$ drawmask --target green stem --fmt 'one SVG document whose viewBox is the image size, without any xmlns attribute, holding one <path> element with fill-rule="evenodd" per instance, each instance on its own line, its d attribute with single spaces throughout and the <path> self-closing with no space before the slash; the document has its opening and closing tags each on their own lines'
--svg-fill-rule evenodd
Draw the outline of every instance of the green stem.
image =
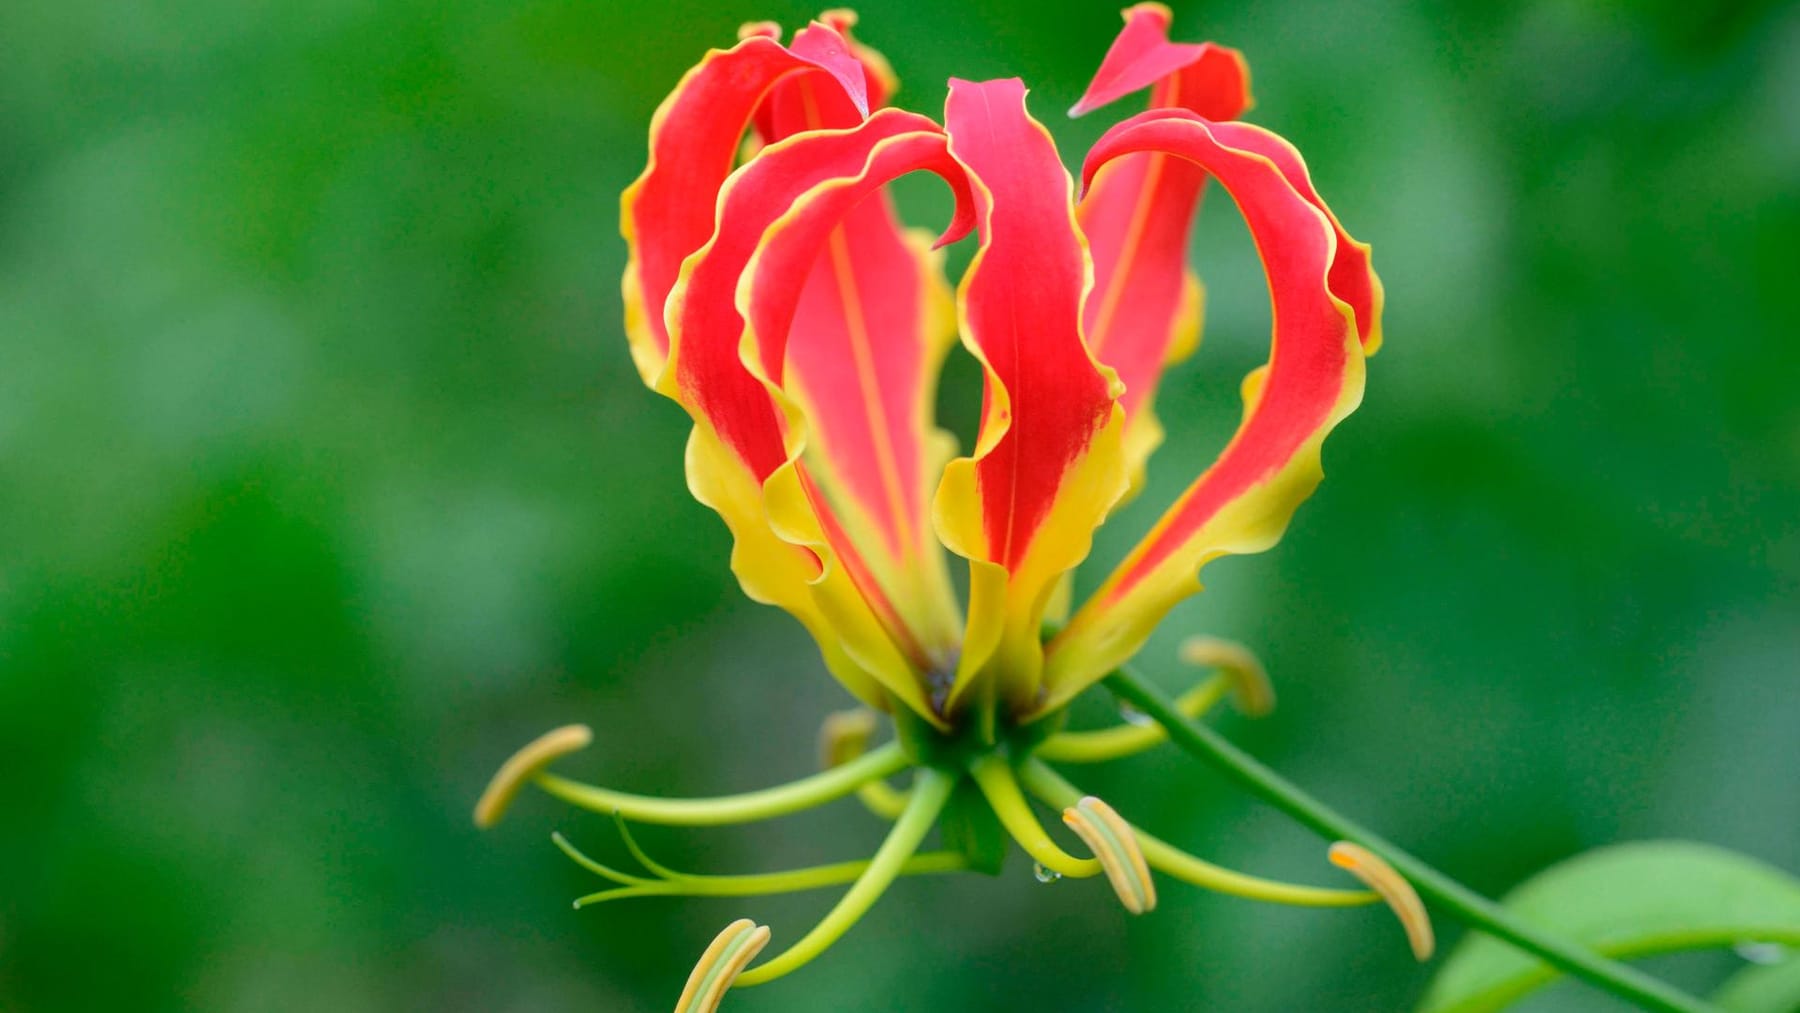
<svg viewBox="0 0 1800 1013">
<path fill-rule="evenodd" d="M 1033 755 L 1046 760 L 1071 763 L 1099 763 L 1127 757 L 1153 748 L 1166 741 L 1166 734 L 1160 725 L 1152 723 L 1143 725 L 1126 724 L 1093 731 L 1062 732 L 1052 735 L 1033 750 Z M 1231 685 L 1224 675 L 1215 675 L 1175 700 L 1180 712 L 1191 718 L 1198 718 L 1225 697 Z"/>
<path fill-rule="evenodd" d="M 903 870 L 933 826 L 956 785 L 957 776 L 932 768 L 921 768 L 915 781 L 906 808 L 858 879 L 821 922 L 787 950 L 772 959 L 745 972 L 735 981 L 735 987 L 747 987 L 772 981 L 806 964 L 834 943 L 867 912 Z"/>
<path fill-rule="evenodd" d="M 1637 970 L 1542 933 L 1414 856 L 1314 798 L 1219 735 L 1209 727 L 1184 717 L 1161 690 L 1122 666 L 1104 680 L 1108 690 L 1162 724 L 1174 744 L 1217 768 L 1244 788 L 1327 839 L 1352 841 L 1378 854 L 1410 881 L 1420 893 L 1468 924 L 1536 956 L 1570 974 L 1645 1009 L 1667 1013 L 1710 1013 L 1713 1007 Z"/>
<path fill-rule="evenodd" d="M 732 825 L 764 820 L 811 808 L 855 792 L 862 784 L 900 772 L 911 763 L 897 743 L 890 743 L 844 764 L 777 787 L 735 795 L 697 799 L 666 799 L 624 793 L 578 782 L 550 773 L 539 773 L 533 780 L 542 790 L 569 803 L 598 812 L 616 814 L 640 822 L 667 825 L 698 826 Z"/>
</svg>

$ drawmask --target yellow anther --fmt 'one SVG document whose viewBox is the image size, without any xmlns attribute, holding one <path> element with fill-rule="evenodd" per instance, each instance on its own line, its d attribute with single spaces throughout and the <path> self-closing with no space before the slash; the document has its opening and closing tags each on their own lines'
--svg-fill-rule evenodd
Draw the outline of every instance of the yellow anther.
<svg viewBox="0 0 1800 1013">
<path fill-rule="evenodd" d="M 1241 644 L 1213 637 L 1200 636 L 1187 639 L 1178 650 L 1181 660 L 1189 665 L 1214 668 L 1226 676 L 1237 708 L 1247 716 L 1260 717 L 1271 712 L 1275 704 L 1275 695 L 1267 672 L 1256 656 Z"/>
<path fill-rule="evenodd" d="M 863 756 L 879 724 L 877 714 L 865 707 L 830 713 L 821 726 L 819 741 L 821 764 L 825 769 L 835 768 Z M 873 813 L 882 819 L 894 820 L 905 807 L 906 796 L 881 779 L 873 779 L 857 788 L 858 799 Z"/>
<path fill-rule="evenodd" d="M 878 727 L 878 720 L 874 711 L 864 708 L 832 712 L 826 717 L 820 729 L 819 742 L 821 766 L 826 769 L 842 765 L 864 754 Z"/>
<path fill-rule="evenodd" d="M 1126 21 L 1130 21 L 1139 11 L 1147 11 L 1154 12 L 1165 22 L 1172 21 L 1172 11 L 1167 5 L 1159 2 L 1141 2 L 1128 7 L 1120 12 Z"/>
<path fill-rule="evenodd" d="M 1331 844 L 1328 854 L 1331 863 L 1350 872 L 1381 897 L 1398 917 L 1405 931 L 1414 956 L 1421 962 L 1427 961 L 1435 950 L 1435 939 L 1428 913 L 1412 885 L 1384 860 L 1362 846 L 1346 841 Z"/>
<path fill-rule="evenodd" d="M 1063 820 L 1087 845 L 1099 860 L 1108 879 L 1125 908 L 1133 914 L 1144 914 L 1154 909 L 1157 901 L 1154 883 L 1133 829 L 1105 802 L 1093 796 L 1085 796 L 1076 805 L 1063 810 Z"/>
<path fill-rule="evenodd" d="M 560 757 L 585 749 L 592 742 L 593 732 L 586 725 L 572 724 L 545 733 L 522 748 L 505 761 L 490 781 L 474 808 L 475 826 L 484 829 L 491 827 L 499 821 L 525 782 Z"/>
<path fill-rule="evenodd" d="M 761 951 L 770 939 L 770 930 L 747 919 L 739 919 L 726 927 L 713 941 L 702 955 L 689 977 L 674 1013 L 714 1013 L 727 992 L 743 970 Z"/>
<path fill-rule="evenodd" d="M 738 28 L 737 37 L 741 41 L 756 37 L 768 38 L 779 40 L 781 33 L 779 25 L 775 21 L 764 20 L 745 23 Z"/>
</svg>

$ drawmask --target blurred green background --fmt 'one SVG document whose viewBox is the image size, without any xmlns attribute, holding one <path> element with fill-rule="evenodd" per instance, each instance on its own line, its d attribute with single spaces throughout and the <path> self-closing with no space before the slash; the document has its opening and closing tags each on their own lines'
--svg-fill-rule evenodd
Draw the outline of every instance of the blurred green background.
<svg viewBox="0 0 1800 1013">
<path fill-rule="evenodd" d="M 0 1010 L 649 1010 L 669 1008 L 694 957 L 728 918 L 751 913 L 792 942 L 831 901 L 823 894 L 765 902 L 639 901 L 573 913 L 567 901 L 597 885 L 548 846 L 553 827 L 616 856 L 608 821 L 528 796 L 495 832 L 473 831 L 468 809 L 497 762 L 541 729 L 580 719 L 599 737 L 568 771 L 630 790 L 698 794 L 747 789 L 810 771 L 819 717 L 845 702 L 795 623 L 742 599 L 727 572 L 724 528 L 684 492 L 684 416 L 638 384 L 619 328 L 617 194 L 640 168 L 650 111 L 688 65 L 752 17 L 799 25 L 813 10 L 788 0 L 627 4 L 609 0 L 201 0 L 0 4 Z M 1226 729 L 1296 779 L 1490 893 L 1591 845 L 1654 836 L 1696 837 L 1800 869 L 1800 12 L 1794 5 L 1345 3 L 1181 4 L 1176 34 L 1243 47 L 1256 73 L 1256 120 L 1293 138 L 1350 230 L 1373 243 L 1389 296 L 1387 349 L 1371 363 L 1368 401 L 1327 446 L 1328 480 L 1274 553 L 1219 563 L 1142 658 L 1175 686 L 1174 642 L 1193 631 L 1239 637 L 1264 653 L 1283 700 L 1272 719 Z M 1170 886 L 1155 916 L 1131 921 L 1102 887 L 1038 884 L 1016 855 L 1003 877 L 904 882 L 846 941 L 800 976 L 731 998 L 729 1010 L 1401 1010 L 1426 982 L 1385 912 L 1274 909 Z M 865 3 L 861 36 L 892 57 L 911 108 L 939 112 L 948 77 L 1024 76 L 1071 164 L 1110 118 L 1062 119 L 1118 27 L 1115 3 Z M 1236 381 L 1266 353 L 1266 298 L 1237 213 L 1213 194 L 1195 248 L 1212 293 L 1206 344 L 1161 398 L 1171 434 L 1146 495 L 1110 523 L 1095 552 L 1111 561 L 1218 449 L 1237 410 Z M 1318 842 L 1176 755 L 1160 753 L 1082 779 L 1201 855 L 1273 876 L 1335 883 Z M 727 872 L 867 855 L 881 830 L 851 803 L 743 830 L 644 833 L 669 862 Z M 965 356 L 944 388 L 945 415 L 967 435 L 978 392 Z M 1565 986 L 1529 1009 L 1611 1009 L 1600 996 Z M 1698 984 L 1728 969 L 1723 956 L 1663 967 Z M 941 194 L 908 184 L 915 221 L 940 221 Z"/>
</svg>

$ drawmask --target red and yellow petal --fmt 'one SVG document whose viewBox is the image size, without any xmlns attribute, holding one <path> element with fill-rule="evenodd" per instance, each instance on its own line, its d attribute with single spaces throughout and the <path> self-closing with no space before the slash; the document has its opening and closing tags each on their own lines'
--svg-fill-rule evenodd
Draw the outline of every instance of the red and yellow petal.
<svg viewBox="0 0 1800 1013">
<path fill-rule="evenodd" d="M 1251 106 L 1248 67 L 1239 51 L 1209 43 L 1174 43 L 1166 37 L 1173 18 L 1168 7 L 1160 3 L 1139 3 L 1122 11 L 1126 23 L 1109 50 L 1081 100 L 1070 111 L 1070 116 L 1079 116 L 1150 86 L 1158 88 L 1150 105 L 1157 108 L 1187 108 L 1207 118 L 1220 121 L 1238 118 Z"/>
<path fill-rule="evenodd" d="M 1375 355 L 1381 344 L 1381 322 L 1384 294 L 1380 279 L 1373 270 L 1370 246 L 1351 237 L 1314 188 L 1302 157 L 1294 146 L 1274 133 L 1237 123 L 1215 125 L 1215 132 L 1221 141 L 1241 150 L 1257 153 L 1273 162 L 1296 191 L 1326 216 L 1335 234 L 1336 246 L 1328 280 L 1332 292 L 1351 306 L 1365 355 Z"/>
<path fill-rule="evenodd" d="M 943 551 L 931 529 L 927 506 L 936 477 L 950 453 L 948 436 L 932 425 L 936 377 L 955 330 L 953 303 L 929 234 L 904 231 L 885 191 L 871 194 L 845 215 L 805 274 L 787 343 L 783 390 L 797 401 L 809 425 L 807 474 L 867 566 L 867 580 L 880 586 L 934 669 L 956 654 L 961 625 Z M 853 126 L 861 115 L 834 83 L 796 75 L 775 86 L 756 114 L 757 133 L 771 142 L 803 131 Z M 845 36 L 863 63 L 871 104 L 879 106 L 897 85 L 884 58 L 850 36 L 856 17 L 849 11 L 828 11 L 819 18 Z"/>
<path fill-rule="evenodd" d="M 824 616 L 838 645 L 891 694 L 932 717 L 922 677 L 934 662 L 829 501 L 802 463 L 810 424 L 800 400 L 787 395 L 790 331 L 807 278 L 830 236 L 847 214 L 894 176 L 920 168 L 938 172 L 959 185 L 961 171 L 947 156 L 943 134 L 929 119 L 885 109 L 852 130 L 804 132 L 769 146 L 727 182 L 718 201 L 718 232 L 685 265 L 669 302 L 670 357 L 659 387 L 682 403 L 721 452 L 703 463 L 732 477 L 692 476 L 693 483 L 755 485 L 761 497 L 720 500 L 739 514 L 726 519 L 740 539 L 738 574 L 753 597 L 779 602 L 800 616 L 810 608 Z M 815 561 L 817 570 L 803 586 L 794 582 L 803 569 L 777 552 L 751 559 L 744 555 L 745 532 L 760 546 L 767 531 L 803 561 Z M 951 229 L 966 232 L 974 218 L 966 209 Z M 853 407 L 850 398 L 831 402 L 837 412 Z M 969 205 L 965 184 L 960 204 Z"/>
<path fill-rule="evenodd" d="M 948 465 L 933 507 L 940 536 L 951 549 L 971 560 L 970 614 L 952 701 L 983 675 L 1016 706 L 1030 706 L 1037 692 L 1044 662 L 1037 628 L 1061 576 L 1087 556 L 1094 529 L 1126 488 L 1116 379 L 1089 354 L 1081 329 L 1081 301 L 1092 276 L 1084 241 L 1075 223 L 1070 182 L 1047 131 L 1026 112 L 1024 86 L 1015 79 L 980 83 L 952 80 L 946 114 L 951 153 L 972 178 L 980 221 L 981 245 L 959 287 L 958 306 L 964 343 L 983 365 L 986 383 L 982 421 L 975 452 Z"/>
<path fill-rule="evenodd" d="M 1278 540 L 1295 510 L 1322 478 L 1320 455 L 1324 436 L 1356 407 L 1362 397 L 1364 352 L 1357 309 L 1334 289 L 1333 276 L 1340 249 L 1334 220 L 1265 153 L 1283 145 L 1256 126 L 1212 123 L 1183 110 L 1143 113 L 1108 132 L 1089 155 L 1083 178 L 1090 180 L 1108 161 L 1136 153 L 1160 151 L 1194 162 L 1218 179 L 1243 212 L 1268 278 L 1275 322 L 1269 364 L 1246 382 L 1246 416 L 1219 459 L 1178 499 L 1049 645 L 1044 710 L 1053 710 L 1135 652 L 1170 607 L 1199 589 L 1198 568 L 1219 555 L 1264 551 Z"/>
<path fill-rule="evenodd" d="M 733 167 L 742 135 L 767 91 L 790 74 L 825 79 L 855 106 L 866 109 L 865 69 L 845 40 L 830 27 L 816 24 L 799 33 L 790 48 L 754 31 L 731 50 L 712 50 L 683 79 L 659 107 L 651 123 L 649 164 L 621 197 L 621 229 L 630 253 L 623 283 L 626 328 L 634 361 L 646 383 L 653 386 L 667 359 L 669 340 L 663 316 L 664 302 L 674 286 L 683 260 L 706 242 L 713 230 L 714 199 Z"/>
<path fill-rule="evenodd" d="M 742 349 L 743 360 L 785 410 L 787 463 L 764 482 L 771 522 L 783 537 L 837 561 L 872 609 L 880 628 L 897 645 L 918 675 L 931 684 L 953 666 L 958 640 L 953 599 L 938 549 L 929 541 L 921 502 L 929 469 L 943 454 L 932 446 L 925 421 L 935 366 L 942 353 L 919 341 L 918 329 L 936 327 L 925 279 L 909 288 L 904 271 L 920 269 L 920 252 L 902 246 L 885 265 L 866 246 L 857 265 L 847 243 L 855 238 L 880 244 L 885 218 L 865 218 L 870 209 L 886 214 L 881 189 L 901 173 L 931 171 L 951 184 L 959 210 L 945 240 L 965 234 L 974 224 L 972 197 L 960 168 L 948 155 L 943 135 L 934 128 L 883 140 L 873 147 L 861 171 L 812 188 L 767 230 L 738 287 L 737 306 L 749 325 Z M 802 328 L 807 310 L 819 310 L 817 289 L 795 283 L 840 254 L 846 277 L 833 279 L 824 324 L 809 332 Z M 915 332 L 871 329 L 861 313 L 889 309 L 897 316 L 883 325 L 909 320 Z M 845 295 L 873 300 L 853 317 L 842 316 Z M 857 638 L 845 637 L 853 654 L 873 654 L 879 642 L 859 650 Z M 882 267 L 902 273 L 882 279 L 867 272 Z M 857 234 L 858 219 L 877 228 Z M 838 328 L 853 321 L 861 333 Z"/>
<path fill-rule="evenodd" d="M 852 208 L 827 237 L 801 288 L 787 342 L 783 390 L 797 403 L 809 426 L 806 469 L 870 569 L 870 580 L 881 586 L 933 669 L 945 668 L 955 655 L 962 631 L 944 552 L 931 527 L 929 505 L 938 476 L 950 453 L 951 439 L 932 423 L 937 377 L 955 331 L 953 303 L 930 234 L 900 230 L 886 194 L 877 191 Z"/>
<path fill-rule="evenodd" d="M 826 128 L 848 128 L 861 120 L 868 111 L 884 107 L 898 88 L 898 80 L 883 54 L 861 43 L 851 33 L 858 20 L 854 11 L 838 9 L 824 12 L 817 19 L 842 37 L 863 70 L 863 100 L 855 102 L 839 81 L 815 75 L 792 75 L 773 86 L 752 116 L 759 142 L 770 143 L 804 130 Z M 751 32 L 779 39 L 779 28 L 768 21 L 743 26 L 739 33 Z"/>
<path fill-rule="evenodd" d="M 881 682 L 847 652 L 835 629 L 832 611 L 821 606 L 814 589 L 826 575 L 825 565 L 817 555 L 780 538 L 769 524 L 761 484 L 709 427 L 696 425 L 687 444 L 685 464 L 689 487 L 696 499 L 720 514 L 733 538 L 730 564 L 748 598 L 780 608 L 794 616 L 812 636 L 830 673 L 862 702 L 885 710 L 890 699 Z"/>
<path fill-rule="evenodd" d="M 1158 152 L 1126 156 L 1107 164 L 1088 188 L 1078 208 L 1078 220 L 1091 245 L 1096 285 L 1084 308 L 1084 325 L 1094 356 L 1117 372 L 1126 389 L 1120 402 L 1126 413 L 1126 450 L 1134 491 L 1141 487 L 1146 459 L 1162 440 L 1162 429 L 1151 411 L 1154 394 L 1164 367 L 1191 354 L 1199 339 L 1204 289 L 1187 264 L 1188 237 L 1207 176 L 1200 166 Z M 1214 119 L 1233 119 L 1250 106 L 1248 67 L 1238 51 L 1211 44 L 1179 44 L 1168 41 L 1169 13 L 1161 4 L 1141 4 L 1125 11 L 1126 26 L 1114 42 L 1075 114 L 1087 111 L 1145 87 L 1152 87 L 1152 108 L 1185 108 Z"/>
</svg>

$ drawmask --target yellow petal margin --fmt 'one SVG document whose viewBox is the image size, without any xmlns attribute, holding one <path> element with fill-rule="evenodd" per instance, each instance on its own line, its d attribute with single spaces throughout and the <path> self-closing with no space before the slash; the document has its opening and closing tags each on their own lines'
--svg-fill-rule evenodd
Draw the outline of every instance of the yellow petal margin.
<svg viewBox="0 0 1800 1013">
<path fill-rule="evenodd" d="M 1092 268 L 1084 238 L 1075 223 L 1071 184 L 1046 129 L 1026 112 L 1024 85 L 1013 79 L 978 83 L 953 80 L 945 116 L 953 154 L 970 174 L 981 218 L 981 244 L 958 289 L 958 307 L 964 343 L 982 364 L 986 382 L 983 414 L 975 452 L 948 465 L 933 505 L 940 539 L 971 562 L 970 605 L 962 654 L 949 706 L 981 682 L 1019 711 L 1036 702 L 1043 669 L 1040 624 L 1065 574 L 1089 554 L 1094 530 L 1126 489 L 1119 383 L 1088 351 L 1081 329 L 1081 303 L 1092 283 Z"/>
<path fill-rule="evenodd" d="M 1194 162 L 1218 180 L 1243 212 L 1268 278 L 1274 318 L 1270 363 L 1245 380 L 1245 418 L 1218 460 L 1181 495 L 1050 644 L 1043 713 L 1053 711 L 1132 655 L 1175 603 L 1199 590 L 1198 569 L 1217 556 L 1263 551 L 1278 541 L 1295 511 L 1322 479 L 1321 447 L 1330 430 L 1358 406 L 1363 395 L 1365 346 L 1360 331 L 1378 332 L 1373 320 L 1379 289 L 1366 265 L 1366 247 L 1340 242 L 1337 222 L 1325 212 L 1297 165 L 1283 165 L 1292 149 L 1266 130 L 1239 123 L 1215 123 L 1185 110 L 1161 110 L 1135 116 L 1109 131 L 1090 154 L 1083 178 L 1090 179 L 1111 159 L 1143 151 L 1163 151 Z"/>
</svg>

